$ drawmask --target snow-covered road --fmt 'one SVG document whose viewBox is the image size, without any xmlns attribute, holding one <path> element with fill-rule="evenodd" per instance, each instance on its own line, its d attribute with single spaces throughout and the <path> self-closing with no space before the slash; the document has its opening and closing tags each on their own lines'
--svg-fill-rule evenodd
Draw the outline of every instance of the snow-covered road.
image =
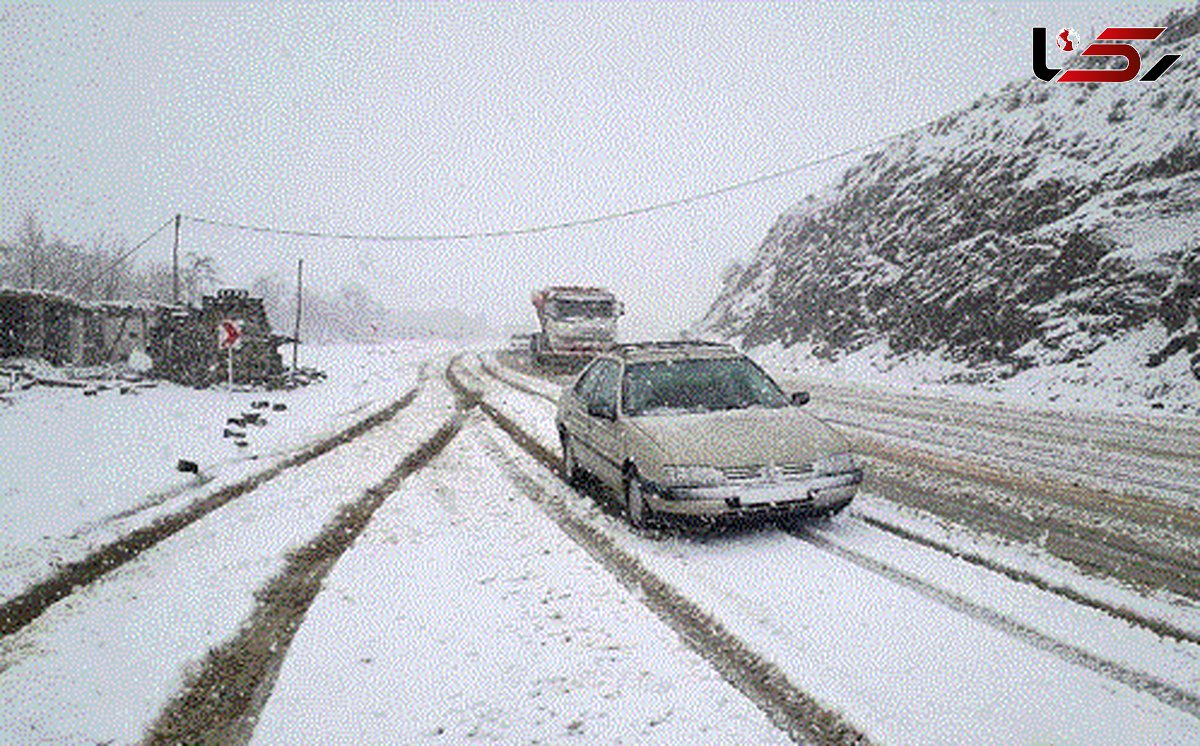
<svg viewBox="0 0 1200 746">
<path fill-rule="evenodd" d="M 1165 414 L 1157 416 L 1024 409 L 1007 404 L 984 403 L 893 392 L 878 387 L 810 380 L 802 384 L 814 391 L 813 411 L 851 436 L 857 451 L 869 457 L 874 471 L 874 491 L 894 502 L 927 511 L 950 522 L 970 525 L 1015 542 L 1036 544 L 1044 551 L 1096 575 L 1107 576 L 1150 590 L 1162 588 L 1200 602 L 1200 425 L 1194 417 Z"/>
<path fill-rule="evenodd" d="M 583 550 L 553 525 L 505 476 L 494 453 L 505 436 L 487 423 L 475 422 L 446 452 L 393 496 L 367 532 L 339 562 L 297 636 L 255 733 L 254 744 L 294 743 L 299 732 L 311 743 L 412 743 L 426 740 L 523 742 L 662 743 L 716 742 L 775 743 L 789 740 L 766 717 L 679 640 Z"/>
<path fill-rule="evenodd" d="M 108 485 L 106 505 L 77 512 L 46 501 L 46 533 L 21 529 L 0 537 L 7 601 L 70 560 L 201 500 L 221 483 L 274 467 L 278 472 L 90 581 L 0 639 L 0 742 L 91 743 L 205 737 L 262 743 L 498 740 L 504 742 L 839 742 L 861 737 L 884 743 L 1196 743 L 1200 736 L 1200 610 L 1195 577 L 1156 589 L 1096 566 L 1082 568 L 1043 545 L 927 509 L 933 498 L 894 500 L 894 492 L 1019 492 L 1025 480 L 1058 481 L 1065 463 L 1088 447 L 1115 454 L 1113 473 L 1096 471 L 1081 492 L 1093 500 L 1126 470 L 1149 474 L 1152 464 L 1188 464 L 1169 418 L 1156 441 L 1121 441 L 1124 426 L 1055 427 L 1007 410 L 1002 417 L 941 403 L 840 399 L 818 390 L 813 409 L 894 449 L 913 430 L 907 464 L 871 454 L 886 493 L 870 484 L 844 515 L 796 530 L 758 524 L 705 532 L 633 531 L 608 495 L 570 489 L 558 477 L 552 412 L 560 384 L 507 367 L 502 356 L 460 351 L 456 378 L 475 392 L 464 398 L 444 375 L 451 353 L 443 347 L 409 346 L 358 351 L 359 397 L 330 386 L 341 400 L 270 448 L 271 455 L 210 469 L 210 481 L 133 511 L 166 486 L 144 477 L 145 491 Z M 1118 535 L 1137 524 L 1158 544 L 1196 551 L 1195 538 L 1134 511 L 1112 516 Z M 417 395 L 373 426 L 294 464 L 287 457 L 387 407 L 410 390 Z M 80 401 L 51 398 L 51 404 L 23 400 L 0 415 L 8 439 L 55 407 L 82 408 Z M 1155 503 L 1186 512 L 1190 503 L 1168 467 Z M 8 466 L 0 490 L 30 496 L 37 481 Z M 83 495 L 88 482 L 50 469 L 39 483 Z M 1056 444 L 1032 464 L 1017 455 L 1038 438 Z M 1004 473 L 1004 479 L 980 479 L 983 467 Z M 941 463 L 974 465 L 949 474 Z M 283 593 L 308 582 L 311 593 Z"/>
<path fill-rule="evenodd" d="M 870 736 L 886 742 L 1153 742 L 1195 739 L 1200 711 L 1200 618 L 1196 601 L 1167 594 L 1144 596 L 1118 583 L 1090 577 L 1039 551 L 945 525 L 935 517 L 874 496 L 869 487 L 847 514 L 796 536 L 769 530 L 701 542 L 685 537 L 651 540 L 638 551 L 665 564 L 654 567 L 693 600 L 706 598 L 705 607 L 780 666 L 805 690 L 843 713 Z M 514 418 L 535 426 L 543 439 L 557 386 L 492 364 L 486 368 L 518 387 L 495 392 Z M 1167 638 L 1118 615 L 1133 608 L 1146 624 L 1165 619 L 1184 640 Z M 1144 708 L 1155 710 L 1178 728 L 1173 737 L 1146 725 Z M 1096 711 L 1124 714 L 1097 719 Z"/>
</svg>

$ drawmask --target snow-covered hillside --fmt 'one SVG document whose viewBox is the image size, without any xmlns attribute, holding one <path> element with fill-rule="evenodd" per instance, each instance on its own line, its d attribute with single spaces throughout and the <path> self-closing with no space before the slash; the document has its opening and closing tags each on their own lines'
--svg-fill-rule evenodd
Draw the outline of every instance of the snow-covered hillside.
<svg viewBox="0 0 1200 746">
<path fill-rule="evenodd" d="M 751 348 L 769 345 L 831 361 L 868 349 L 885 367 L 931 355 L 952 363 L 957 376 L 996 381 L 1037 370 L 1025 380 L 1087 379 L 1093 365 L 1111 383 L 1112 346 L 1134 351 L 1117 375 L 1125 388 L 1135 381 L 1136 396 L 1175 404 L 1200 395 L 1200 94 L 1200 10 L 1165 18 L 1166 33 L 1141 51 L 1147 67 L 1169 52 L 1181 58 L 1155 82 L 1068 84 L 1042 81 L 1031 75 L 864 158 L 824 194 L 811 197 L 779 219 L 751 259 L 727 272 L 723 289 L 700 325 L 700 333 L 736 339 Z M 1051 45 L 1047 57 L 1052 67 L 1078 65 Z"/>
</svg>

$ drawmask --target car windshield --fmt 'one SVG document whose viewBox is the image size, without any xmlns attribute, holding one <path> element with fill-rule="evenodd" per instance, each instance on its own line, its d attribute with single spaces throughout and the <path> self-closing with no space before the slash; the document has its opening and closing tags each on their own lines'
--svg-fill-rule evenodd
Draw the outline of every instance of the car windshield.
<svg viewBox="0 0 1200 746">
<path fill-rule="evenodd" d="M 608 318 L 614 316 L 614 302 L 607 300 L 567 300 L 559 299 L 551 302 L 549 309 L 551 317 L 558 319 L 597 318 Z"/>
<path fill-rule="evenodd" d="M 747 408 L 757 406 L 775 408 L 787 406 L 787 399 L 778 386 L 747 358 L 718 358 L 635 363 L 627 366 L 623 383 L 623 410 L 629 416 L 697 413 Z"/>
</svg>

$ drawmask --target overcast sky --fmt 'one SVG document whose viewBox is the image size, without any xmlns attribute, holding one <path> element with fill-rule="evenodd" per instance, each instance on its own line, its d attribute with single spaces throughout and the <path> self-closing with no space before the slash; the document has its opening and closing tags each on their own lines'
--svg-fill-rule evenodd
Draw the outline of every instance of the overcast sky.
<svg viewBox="0 0 1200 746">
<path fill-rule="evenodd" d="M 1179 3 L 877 3 L 699 4 L 144 4 L 44 6 L 0 3 L 0 236 L 14 237 L 24 214 L 33 210 L 48 233 L 82 244 L 123 239 L 132 246 L 177 213 L 205 219 L 319 233 L 389 235 L 464 234 L 555 224 L 676 200 L 800 165 L 941 117 L 1010 82 L 1031 78 L 1030 28 L 1072 26 L 1087 40 L 1107 25 L 1148 25 Z M 501 323 L 535 323 L 528 292 L 547 283 L 606 284 L 626 301 L 625 338 L 672 334 L 698 318 L 715 295 L 719 274 L 731 261 L 749 256 L 779 214 L 853 163 L 845 159 L 703 201 L 586 227 L 516 237 L 440 242 L 378 243 L 251 234 L 185 220 L 181 249 L 213 255 L 227 284 L 245 284 L 262 272 L 292 279 L 297 258 L 305 257 L 306 280 L 328 288 L 356 279 L 389 305 L 414 308 L 457 307 Z M 138 253 L 139 261 L 170 260 L 169 230 Z"/>
</svg>

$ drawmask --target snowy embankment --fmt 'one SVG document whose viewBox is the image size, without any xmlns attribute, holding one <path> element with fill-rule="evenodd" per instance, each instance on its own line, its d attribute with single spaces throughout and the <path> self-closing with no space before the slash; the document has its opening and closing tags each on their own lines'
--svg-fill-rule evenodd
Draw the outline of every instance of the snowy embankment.
<svg viewBox="0 0 1200 746">
<path fill-rule="evenodd" d="M 1191 372 L 1185 355 L 1176 355 L 1154 369 L 1145 366 L 1151 355 L 1167 343 L 1168 334 L 1161 325 L 1153 322 L 1142 329 L 1129 332 L 1071 363 L 1045 363 L 1007 377 L 951 361 L 935 353 L 914 353 L 897 357 L 882 341 L 851 353 L 842 354 L 833 363 L 814 356 L 811 344 L 799 344 L 787 349 L 776 344 L 750 349 L 748 353 L 766 367 L 786 376 L 834 384 L 843 383 L 872 386 L 893 391 L 1064 412 L 1163 416 L 1175 413 L 1193 421 L 1200 412 L 1200 382 Z"/>
</svg>

